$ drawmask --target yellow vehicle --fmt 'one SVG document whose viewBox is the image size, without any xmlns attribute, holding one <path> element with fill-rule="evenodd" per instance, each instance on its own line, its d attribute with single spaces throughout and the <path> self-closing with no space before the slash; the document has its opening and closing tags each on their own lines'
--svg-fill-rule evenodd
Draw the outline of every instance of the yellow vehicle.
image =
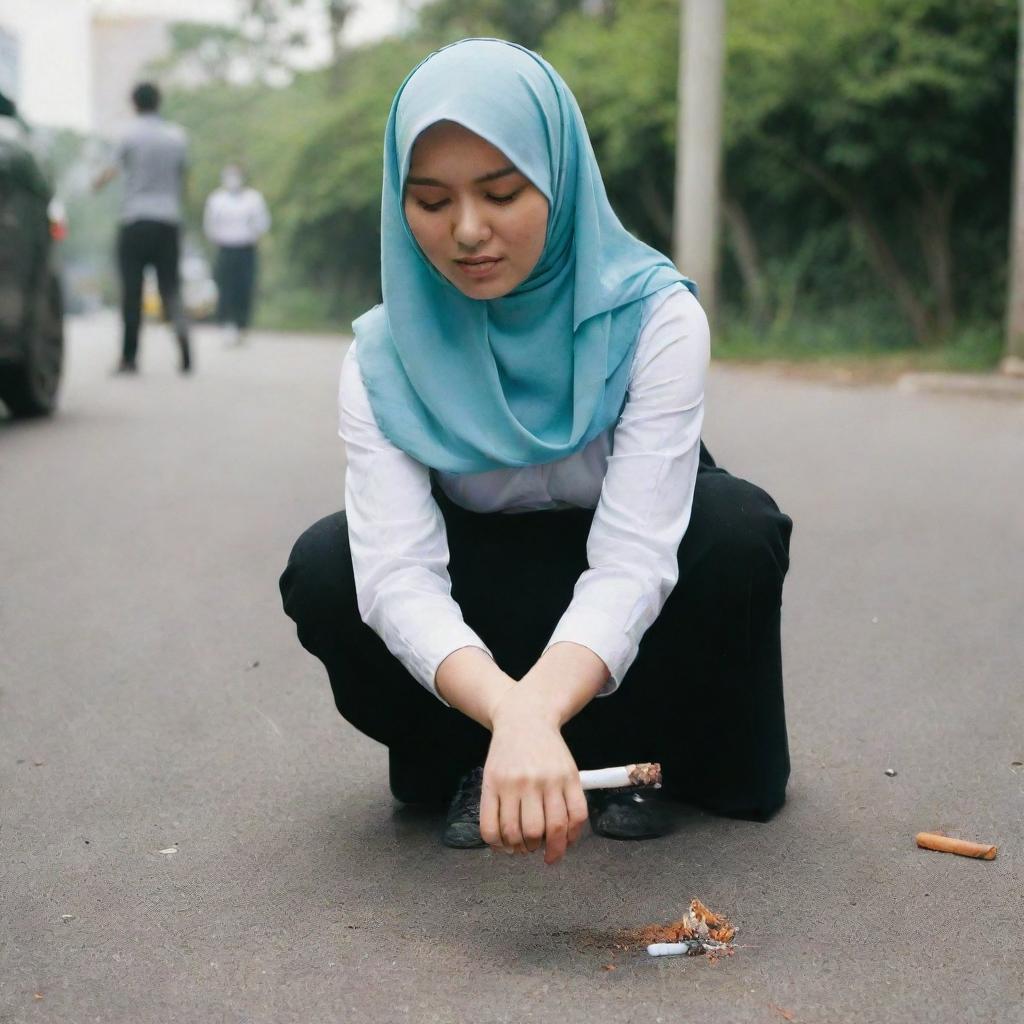
<svg viewBox="0 0 1024 1024">
<path fill-rule="evenodd" d="M 191 252 L 181 257 L 179 274 L 183 299 L 187 316 L 192 320 L 206 320 L 215 316 L 218 299 L 218 290 L 205 257 L 201 253 Z M 164 320 L 162 305 L 157 285 L 155 273 L 151 268 L 147 268 L 144 281 L 142 311 L 145 318 L 152 320 Z"/>
</svg>

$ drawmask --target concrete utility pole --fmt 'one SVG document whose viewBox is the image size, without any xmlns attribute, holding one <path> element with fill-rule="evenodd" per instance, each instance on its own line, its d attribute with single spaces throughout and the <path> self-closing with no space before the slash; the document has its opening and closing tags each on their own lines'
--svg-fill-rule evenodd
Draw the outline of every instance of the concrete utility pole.
<svg viewBox="0 0 1024 1024">
<path fill-rule="evenodd" d="M 1019 21 L 1015 148 L 1010 251 L 1009 294 L 1008 298 L 1006 355 L 1002 367 L 1004 372 L 1024 375 L 1024 0 L 1019 3 Z"/>
<path fill-rule="evenodd" d="M 680 0 L 680 59 L 679 64 L 673 257 L 680 270 L 696 281 L 700 289 L 702 305 L 713 323 L 716 317 L 721 158 L 721 135 L 725 34 L 725 0 Z"/>
</svg>

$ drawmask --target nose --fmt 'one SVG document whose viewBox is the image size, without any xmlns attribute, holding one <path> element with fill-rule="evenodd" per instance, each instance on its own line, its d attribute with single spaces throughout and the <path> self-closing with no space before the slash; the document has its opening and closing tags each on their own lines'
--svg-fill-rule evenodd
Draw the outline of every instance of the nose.
<svg viewBox="0 0 1024 1024">
<path fill-rule="evenodd" d="M 477 248 L 489 239 L 491 232 L 488 222 L 482 211 L 477 204 L 471 201 L 454 204 L 452 227 L 452 237 L 461 249 L 472 250 Z"/>
</svg>

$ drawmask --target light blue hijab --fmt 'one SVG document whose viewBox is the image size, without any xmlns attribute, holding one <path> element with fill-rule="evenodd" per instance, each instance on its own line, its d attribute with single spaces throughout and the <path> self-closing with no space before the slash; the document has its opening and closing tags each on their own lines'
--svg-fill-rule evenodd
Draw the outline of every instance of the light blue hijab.
<svg viewBox="0 0 1024 1024">
<path fill-rule="evenodd" d="M 393 101 L 386 129 L 381 229 L 382 303 L 354 321 L 360 369 L 379 428 L 391 442 L 428 467 L 456 474 L 549 463 L 574 453 L 615 422 L 624 405 L 630 366 L 640 329 L 642 298 L 680 281 L 696 294 L 697 289 L 668 259 L 627 232 L 611 209 L 579 107 L 564 81 L 544 59 L 525 48 L 496 39 L 465 39 L 428 56 L 406 79 Z M 441 119 L 456 122 L 500 149 L 549 201 L 546 247 L 530 276 L 509 295 L 488 301 L 466 297 L 430 264 L 413 237 L 403 211 L 403 191 L 414 143 L 421 132 Z"/>
</svg>

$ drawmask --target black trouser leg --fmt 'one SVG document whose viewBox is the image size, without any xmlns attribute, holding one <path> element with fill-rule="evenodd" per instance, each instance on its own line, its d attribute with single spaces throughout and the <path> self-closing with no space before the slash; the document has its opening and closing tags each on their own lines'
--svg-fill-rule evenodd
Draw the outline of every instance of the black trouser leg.
<svg viewBox="0 0 1024 1024">
<path fill-rule="evenodd" d="M 409 762 L 418 762 L 424 783 L 422 799 L 443 798 L 451 793 L 459 776 L 485 759 L 489 733 L 462 713 L 444 705 L 409 675 L 376 634 L 359 619 L 344 511 L 320 519 L 297 540 L 279 584 L 286 613 L 296 622 L 299 641 L 326 667 L 339 713 L 356 728 L 392 749 Z"/>
<path fill-rule="evenodd" d="M 680 581 L 642 643 L 638 657 L 615 694 L 592 701 L 563 731 L 581 768 L 660 759 L 669 792 L 720 813 L 764 819 L 782 804 L 789 768 L 782 689 L 778 607 L 788 562 L 789 521 L 765 492 L 718 469 L 707 458 L 699 471 L 691 522 L 679 551 Z M 317 522 L 296 544 L 281 582 L 286 611 L 297 623 L 300 642 L 326 665 L 338 709 L 356 727 L 446 779 L 485 758 L 489 734 L 468 718 L 444 706 L 413 680 L 358 617 L 344 513 Z M 586 566 L 586 541 L 592 513 L 582 510 L 505 515 L 471 514 L 442 499 L 448 534 L 453 595 L 502 668 L 518 679 L 535 662 L 570 599 L 574 584 Z"/>
<path fill-rule="evenodd" d="M 250 323 L 257 264 L 256 246 L 224 246 L 219 251 L 216 274 L 219 292 L 218 319 L 222 322 L 236 325 L 240 330 L 245 330 Z"/>
<path fill-rule="evenodd" d="M 257 260 L 256 250 L 254 246 L 241 247 L 238 257 L 238 269 L 237 292 L 235 303 L 235 322 L 240 330 L 246 330 L 250 324 L 252 311 L 256 272 Z"/>
<path fill-rule="evenodd" d="M 136 364 L 141 317 L 141 309 L 144 271 L 146 263 L 146 253 L 137 223 L 123 225 L 119 228 L 117 243 L 117 254 L 120 279 L 123 327 L 122 362 L 127 365 Z"/>
<path fill-rule="evenodd" d="M 154 225 L 154 262 L 156 270 L 158 286 L 165 317 L 172 324 L 178 342 L 182 370 L 191 368 L 191 356 L 189 342 L 189 327 L 181 293 L 180 278 L 180 260 L 179 227 L 172 224 Z"/>
<path fill-rule="evenodd" d="M 567 729 L 568 736 L 579 730 L 579 759 L 660 760 L 668 793 L 721 814 L 764 820 L 783 804 L 790 767 L 783 695 L 780 624 L 780 606 L 792 523 L 765 492 L 720 470 L 702 467 L 698 477 L 691 522 L 679 550 L 680 579 L 659 617 L 644 637 L 639 654 L 617 694 L 592 702 Z"/>
</svg>

